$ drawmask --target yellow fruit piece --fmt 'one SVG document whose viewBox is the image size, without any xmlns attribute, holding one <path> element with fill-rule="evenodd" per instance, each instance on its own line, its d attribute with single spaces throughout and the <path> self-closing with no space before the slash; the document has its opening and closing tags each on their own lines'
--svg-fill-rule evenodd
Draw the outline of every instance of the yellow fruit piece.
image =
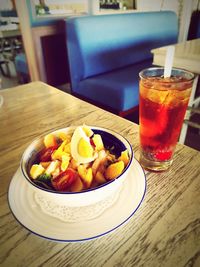
<svg viewBox="0 0 200 267">
<path fill-rule="evenodd" d="M 107 181 L 104 176 L 100 171 L 97 171 L 97 172 L 94 178 L 95 180 L 98 184 L 102 184 L 106 182 Z"/>
<path fill-rule="evenodd" d="M 83 181 L 86 186 L 86 188 L 89 188 L 91 184 L 93 179 L 92 168 L 90 168 L 86 169 L 84 165 L 79 165 L 78 168 L 78 172 Z"/>
<path fill-rule="evenodd" d="M 90 137 L 94 134 L 92 130 L 90 129 L 91 128 L 86 125 L 85 124 L 82 128 L 85 133 L 88 137 Z"/>
<path fill-rule="evenodd" d="M 44 138 L 44 144 L 46 148 L 51 147 L 57 145 L 56 138 L 53 134 L 47 134 Z"/>
<path fill-rule="evenodd" d="M 62 155 L 63 157 L 64 153 L 63 151 L 55 150 L 52 154 L 51 156 L 52 160 L 62 160 Z"/>
<path fill-rule="evenodd" d="M 67 134 L 63 132 L 59 132 L 61 133 L 58 133 L 58 137 L 63 141 L 67 141 L 65 142 L 68 143 L 71 141 L 71 135 Z"/>
<path fill-rule="evenodd" d="M 60 145 L 58 149 L 57 149 L 53 152 L 51 157 L 52 157 L 53 160 L 62 160 L 62 156 L 64 155 L 68 155 L 66 154 L 68 153 L 64 152 L 64 148 L 66 144 L 66 141 L 63 141 L 61 145 Z"/>
<path fill-rule="evenodd" d="M 40 165 L 36 164 L 33 164 L 30 170 L 30 175 L 32 179 L 36 179 L 39 175 L 43 174 L 45 170 L 42 165 L 38 164 Z"/>
<path fill-rule="evenodd" d="M 120 162 L 120 160 L 124 162 L 124 163 L 126 167 L 129 162 L 129 160 L 128 151 L 126 150 L 124 151 L 123 152 L 122 150 L 121 155 L 118 159 Z"/>
<path fill-rule="evenodd" d="M 89 158 L 93 156 L 93 149 L 89 142 L 87 142 L 84 138 L 80 138 L 80 140 L 78 144 L 78 152 L 80 156 L 87 158 Z"/>
<path fill-rule="evenodd" d="M 52 160 L 60 160 L 61 161 L 62 160 L 62 156 L 65 155 L 67 156 L 68 154 L 64 152 L 59 150 L 55 150 L 52 154 L 51 156 Z"/>
<path fill-rule="evenodd" d="M 112 164 L 108 166 L 108 167 L 105 172 L 105 175 L 106 179 L 112 180 L 113 179 L 114 179 L 120 175 L 123 171 L 125 166 L 124 167 L 124 163 L 123 161 L 119 161 L 117 162 Z"/>
<path fill-rule="evenodd" d="M 105 149 L 104 148 L 104 146 L 101 136 L 102 135 L 96 134 L 95 133 L 92 139 L 95 145 L 95 149 L 98 151 Z"/>
<path fill-rule="evenodd" d="M 66 140 L 62 142 L 58 149 L 61 151 L 64 151 L 64 148 L 67 143 L 67 140 Z"/>
<path fill-rule="evenodd" d="M 65 145 L 64 149 L 64 153 L 65 152 L 69 154 L 71 154 L 71 142 L 69 142 L 69 143 Z"/>
<path fill-rule="evenodd" d="M 61 170 L 64 171 L 66 170 L 69 164 L 70 158 L 70 156 L 68 155 L 62 155 L 62 161 L 61 166 Z"/>
<path fill-rule="evenodd" d="M 84 188 L 83 182 L 82 181 L 78 176 L 75 181 L 70 187 L 70 191 L 73 192 L 79 192 L 83 190 Z"/>
</svg>

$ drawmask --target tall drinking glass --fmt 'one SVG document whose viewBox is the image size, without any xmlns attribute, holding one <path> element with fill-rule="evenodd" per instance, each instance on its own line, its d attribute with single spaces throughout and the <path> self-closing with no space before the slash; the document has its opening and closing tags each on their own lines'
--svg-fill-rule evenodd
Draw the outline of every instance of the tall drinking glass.
<svg viewBox="0 0 200 267">
<path fill-rule="evenodd" d="M 183 121 L 188 104 L 193 82 L 195 77 L 193 73 L 180 69 L 172 69 L 171 76 L 170 78 L 164 78 L 164 68 L 159 68 L 150 68 L 142 70 L 139 74 L 140 80 L 139 122 L 140 128 L 140 144 L 141 148 L 140 155 L 140 162 L 143 167 L 150 170 L 159 171 L 167 170 L 172 165 L 174 151 L 178 140 Z"/>
</svg>

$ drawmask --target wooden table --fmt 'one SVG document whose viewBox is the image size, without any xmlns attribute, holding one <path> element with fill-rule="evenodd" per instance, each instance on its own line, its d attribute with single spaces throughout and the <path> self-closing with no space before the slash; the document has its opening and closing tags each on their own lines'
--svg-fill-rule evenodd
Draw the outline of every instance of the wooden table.
<svg viewBox="0 0 200 267">
<path fill-rule="evenodd" d="M 175 44 L 175 51 L 173 63 L 173 67 L 185 69 L 192 72 L 196 74 L 190 98 L 188 105 L 190 107 L 198 107 L 200 103 L 200 96 L 195 97 L 200 71 L 200 37 L 199 39 L 195 39 L 180 43 Z M 152 50 L 153 56 L 153 63 L 154 65 L 163 66 L 165 65 L 165 61 L 166 53 L 168 46 L 164 46 L 164 47 L 157 48 Z M 185 141 L 188 125 L 184 123 L 181 132 L 179 142 L 184 143 Z M 189 110 L 186 114 L 185 119 L 189 120 L 190 116 L 190 112 Z"/>
<path fill-rule="evenodd" d="M 140 207 L 127 223 L 107 235 L 86 242 L 76 243 L 58 243 L 43 239 L 31 233 L 20 225 L 11 214 L 8 204 L 7 195 L 9 184 L 19 165 L 22 154 L 29 143 L 36 137 L 52 130 L 73 125 L 79 125 L 83 124 L 103 126 L 114 130 L 122 134 L 131 142 L 136 158 L 138 158 L 139 146 L 138 125 L 77 99 L 72 96 L 40 82 L 37 82 L 0 91 L 4 99 L 3 105 L 0 109 L 0 218 L 0 234 L 1 238 L 0 251 L 0 266 L 109 266 L 167 266 L 200 266 L 200 153 L 188 147 L 178 144 L 174 158 L 174 163 L 169 171 L 161 173 L 147 173 L 147 191 L 143 202 Z"/>
</svg>

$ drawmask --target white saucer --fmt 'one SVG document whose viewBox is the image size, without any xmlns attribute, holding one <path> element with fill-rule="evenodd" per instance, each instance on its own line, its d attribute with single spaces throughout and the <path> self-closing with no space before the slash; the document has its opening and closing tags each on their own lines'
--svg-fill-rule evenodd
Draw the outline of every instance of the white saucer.
<svg viewBox="0 0 200 267">
<path fill-rule="evenodd" d="M 8 200 L 10 208 L 14 216 L 20 224 L 33 233 L 41 237 L 56 241 L 67 242 L 72 242 L 83 241 L 99 237 L 108 233 L 114 230 L 129 220 L 131 216 L 136 212 L 143 200 L 146 189 L 146 180 L 144 172 L 139 163 L 134 158 L 129 175 L 125 181 L 119 197 L 113 205 L 107 209 L 98 217 L 94 219 L 80 222 L 65 222 L 51 216 L 43 212 L 34 201 L 34 192 L 23 178 L 20 169 L 17 170 L 11 181 L 8 192 Z"/>
</svg>

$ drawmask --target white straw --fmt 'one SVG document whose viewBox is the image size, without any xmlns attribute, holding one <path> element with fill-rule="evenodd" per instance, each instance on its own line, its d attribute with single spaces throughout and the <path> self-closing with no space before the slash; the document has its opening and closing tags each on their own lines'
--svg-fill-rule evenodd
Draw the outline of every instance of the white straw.
<svg viewBox="0 0 200 267">
<path fill-rule="evenodd" d="M 174 57 L 175 47 L 176 46 L 168 46 L 167 49 L 165 61 L 164 72 L 164 78 L 169 77 L 171 76 L 171 72 L 173 64 Z"/>
</svg>

